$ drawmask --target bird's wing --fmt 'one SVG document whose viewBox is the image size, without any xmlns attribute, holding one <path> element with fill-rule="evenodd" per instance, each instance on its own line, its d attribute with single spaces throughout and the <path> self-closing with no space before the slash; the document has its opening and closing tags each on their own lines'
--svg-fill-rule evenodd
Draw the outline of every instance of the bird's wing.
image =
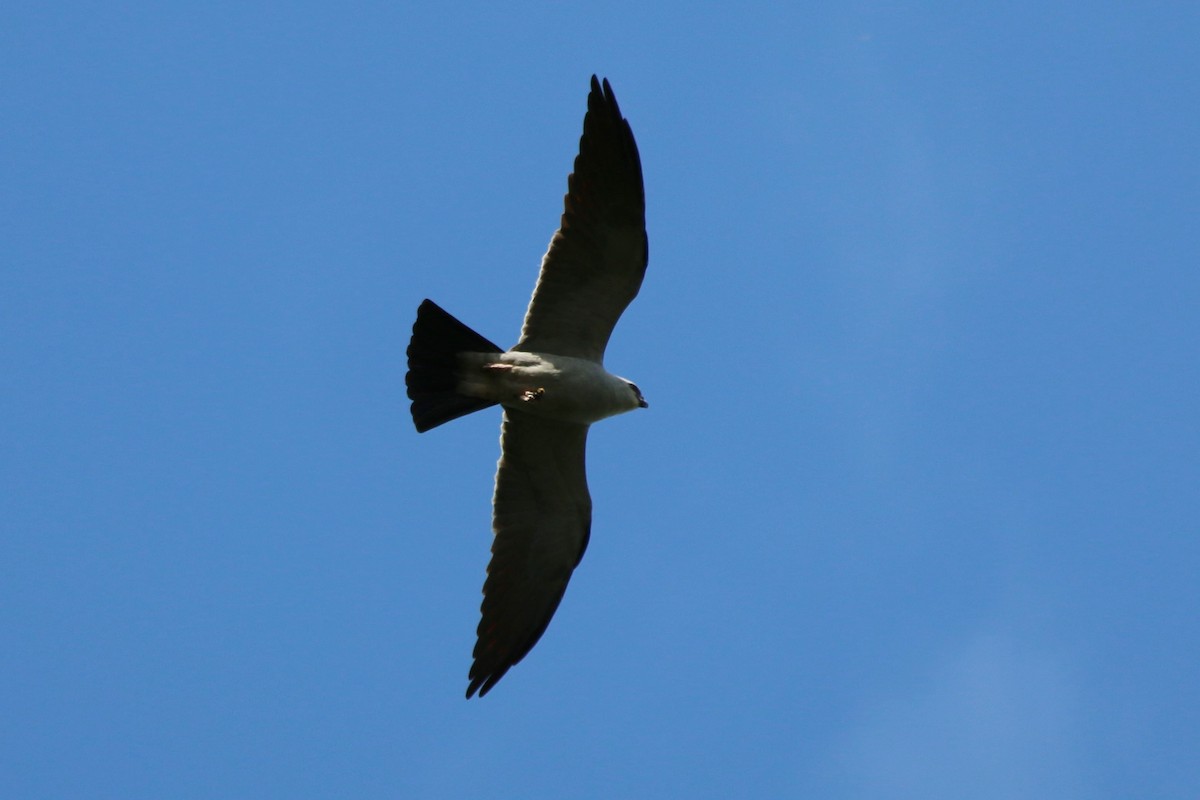
<svg viewBox="0 0 1200 800">
<path fill-rule="evenodd" d="M 494 498 L 492 559 L 489 564 L 467 696 L 485 695 L 507 670 L 523 658 L 540 638 L 557 608 L 574 569 L 586 549 L 591 523 L 591 503 L 585 476 L 585 448 L 588 426 L 551 421 L 505 408 Z"/>
<path fill-rule="evenodd" d="M 545 255 L 516 350 L 574 356 L 602 362 L 606 345 L 619 316 L 640 290 L 648 259 L 643 182 L 639 153 L 630 127 L 622 115 L 607 79 L 601 85 L 593 75 L 578 155 L 569 181 L 561 223 Z"/>
</svg>

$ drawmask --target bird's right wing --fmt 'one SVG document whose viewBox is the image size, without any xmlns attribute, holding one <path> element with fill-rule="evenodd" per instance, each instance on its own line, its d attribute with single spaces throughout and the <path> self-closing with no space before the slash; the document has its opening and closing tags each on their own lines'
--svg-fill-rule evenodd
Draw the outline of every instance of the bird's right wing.
<svg viewBox="0 0 1200 800">
<path fill-rule="evenodd" d="M 591 523 L 591 502 L 585 476 L 585 449 L 588 426 L 553 421 L 505 408 L 501 442 L 502 452 L 497 471 L 494 499 L 492 560 L 489 564 L 467 696 L 486 694 L 508 669 L 522 659 L 536 643 L 554 615 L 571 576 L 586 549 Z"/>
<path fill-rule="evenodd" d="M 639 154 L 629 123 L 623 118 L 607 79 L 601 84 L 593 75 L 578 153 L 568 183 L 561 223 L 543 259 L 540 274 L 525 317 L 521 338 L 513 349 L 585 358 L 601 363 L 610 335 L 619 317 L 639 291 L 646 269 L 648 257 L 643 179 Z"/>
</svg>

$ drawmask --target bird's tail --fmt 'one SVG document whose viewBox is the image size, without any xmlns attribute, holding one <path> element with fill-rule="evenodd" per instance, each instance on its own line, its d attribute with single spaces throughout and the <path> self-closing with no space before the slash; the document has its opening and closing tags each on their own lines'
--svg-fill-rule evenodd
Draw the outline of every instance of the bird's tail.
<svg viewBox="0 0 1200 800">
<path fill-rule="evenodd" d="M 480 353 L 500 353 L 500 348 L 468 327 L 427 298 L 420 304 L 407 353 L 409 370 L 406 376 L 407 393 L 412 402 L 411 411 L 417 431 L 423 432 L 449 421 L 496 404 L 492 401 L 458 393 L 458 355 L 465 352 Z"/>
</svg>

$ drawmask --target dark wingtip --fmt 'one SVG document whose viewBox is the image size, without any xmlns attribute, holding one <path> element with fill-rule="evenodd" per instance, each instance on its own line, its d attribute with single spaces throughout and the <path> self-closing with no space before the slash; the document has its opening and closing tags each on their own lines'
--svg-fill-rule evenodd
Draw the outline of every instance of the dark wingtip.
<svg viewBox="0 0 1200 800">
<path fill-rule="evenodd" d="M 500 679 L 507 672 L 508 668 L 506 667 L 497 673 L 489 675 L 482 675 L 473 677 L 466 691 L 466 699 L 470 699 L 478 693 L 478 698 L 483 698 Z"/>
<path fill-rule="evenodd" d="M 609 81 L 607 78 L 599 79 L 594 73 L 591 78 L 591 94 L 599 105 L 608 107 L 613 114 L 619 119 L 621 118 L 620 110 L 616 98 Z"/>
</svg>

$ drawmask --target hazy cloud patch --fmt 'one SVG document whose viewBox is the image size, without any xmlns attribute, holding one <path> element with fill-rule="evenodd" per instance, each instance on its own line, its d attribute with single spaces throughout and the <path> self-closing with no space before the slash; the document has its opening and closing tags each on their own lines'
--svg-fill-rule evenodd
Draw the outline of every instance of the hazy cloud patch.
<svg viewBox="0 0 1200 800">
<path fill-rule="evenodd" d="M 1069 667 L 1061 658 L 1005 635 L 982 633 L 944 654 L 908 692 L 886 700 L 865 711 L 859 724 L 847 738 L 838 763 L 849 797 L 1008 798 L 1053 797 L 1059 800 L 1086 796 L 1082 770 L 1077 694 Z"/>
</svg>

